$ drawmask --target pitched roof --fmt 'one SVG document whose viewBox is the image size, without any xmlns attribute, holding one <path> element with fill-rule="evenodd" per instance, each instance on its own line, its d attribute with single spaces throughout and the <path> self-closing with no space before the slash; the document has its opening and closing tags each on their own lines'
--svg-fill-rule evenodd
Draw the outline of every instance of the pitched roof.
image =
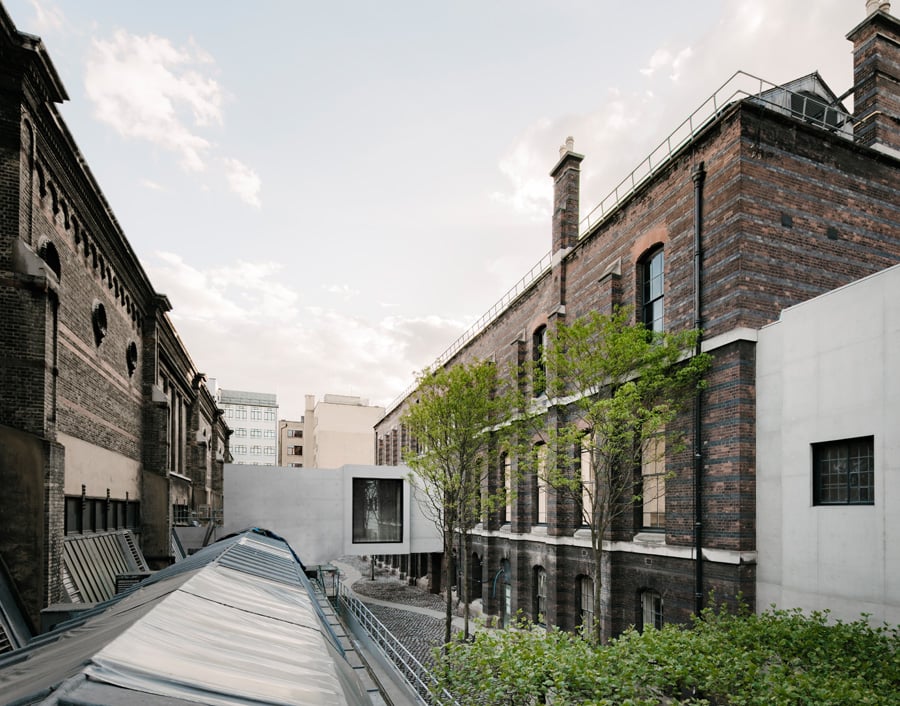
<svg viewBox="0 0 900 706">
<path fill-rule="evenodd" d="M 0 658 L 0 690 L 4 703 L 178 704 L 200 702 L 210 704 L 372 704 L 343 654 L 344 646 L 331 629 L 298 559 L 285 541 L 250 530 L 220 542 L 156 574 L 128 592 L 32 641 L 29 645 Z"/>
</svg>

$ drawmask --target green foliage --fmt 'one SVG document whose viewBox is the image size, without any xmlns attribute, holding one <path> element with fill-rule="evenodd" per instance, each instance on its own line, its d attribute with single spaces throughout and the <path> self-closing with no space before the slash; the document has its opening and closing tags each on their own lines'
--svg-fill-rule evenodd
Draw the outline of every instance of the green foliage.
<svg viewBox="0 0 900 706">
<path fill-rule="evenodd" d="M 411 468 L 410 482 L 417 490 L 417 497 L 423 513 L 430 518 L 443 537 L 444 575 L 448 577 L 454 536 L 462 536 L 465 548 L 465 538 L 485 510 L 505 502 L 503 489 L 493 494 L 484 492 L 489 468 L 488 458 L 494 445 L 500 443 L 506 427 L 499 423 L 510 418 L 515 411 L 515 398 L 500 386 L 495 365 L 483 360 L 432 370 L 426 369 L 418 377 L 418 387 L 401 419 L 414 442 L 414 449 L 404 449 L 404 459 Z M 452 597 L 448 589 L 446 596 L 445 643 L 450 641 Z M 466 633 L 468 633 L 468 596 L 467 563 L 463 562 L 463 585 L 466 610 Z"/>
<path fill-rule="evenodd" d="M 632 308 L 621 307 L 609 315 L 595 311 L 551 331 L 539 365 L 532 373 L 535 391 L 545 384 L 549 398 L 519 403 L 525 413 L 520 417 L 521 445 L 517 454 L 520 472 L 538 474 L 562 501 L 580 507 L 584 524 L 590 527 L 595 606 L 601 606 L 601 571 L 603 543 L 616 518 L 633 510 L 634 502 L 655 500 L 636 487 L 642 464 L 664 463 L 666 454 L 676 454 L 683 446 L 684 431 L 674 423 L 703 384 L 703 377 L 711 362 L 707 354 L 695 354 L 700 331 L 653 332 L 635 321 Z M 538 435 L 550 450 L 545 463 L 529 450 Z M 559 411 L 556 425 L 548 424 L 544 411 L 554 405 Z M 602 620 L 594 622 L 593 640 L 600 641 Z M 589 463 L 589 471 L 582 477 L 584 460 Z M 541 375 L 541 366 L 546 367 L 546 380 Z M 662 489 L 665 483 L 658 481 L 654 488 Z"/>
<path fill-rule="evenodd" d="M 831 622 L 827 611 L 805 614 L 798 610 L 770 610 L 760 614 L 732 615 L 723 610 L 709 609 L 689 627 L 667 625 L 661 630 L 646 628 L 642 634 L 631 630 L 604 646 L 592 645 L 574 634 L 537 629 L 521 622 L 514 630 L 478 632 L 473 643 L 455 642 L 438 661 L 442 684 L 463 704 L 494 706 L 551 703 L 555 706 L 615 704 L 727 704 L 731 706 L 756 706 L 776 704 L 900 704 L 900 630 L 896 627 L 872 627 L 864 618 L 850 623 Z"/>
</svg>

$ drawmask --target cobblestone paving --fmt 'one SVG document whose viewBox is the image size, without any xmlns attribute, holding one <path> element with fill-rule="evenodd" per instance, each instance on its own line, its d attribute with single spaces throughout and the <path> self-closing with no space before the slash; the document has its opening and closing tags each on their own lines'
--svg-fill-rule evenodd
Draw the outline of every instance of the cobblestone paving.
<svg viewBox="0 0 900 706">
<path fill-rule="evenodd" d="M 431 664 L 433 659 L 432 650 L 443 642 L 444 628 L 444 619 L 405 610 L 401 607 L 390 607 L 372 603 L 365 603 L 373 614 L 423 665 Z M 371 580 L 371 564 L 357 557 L 340 557 L 341 562 L 352 566 L 363 575 L 350 587 L 364 603 L 367 597 L 399 604 L 435 610 L 443 614 L 445 605 L 443 597 L 400 581 L 397 575 L 386 569 L 375 567 L 375 581 Z"/>
</svg>

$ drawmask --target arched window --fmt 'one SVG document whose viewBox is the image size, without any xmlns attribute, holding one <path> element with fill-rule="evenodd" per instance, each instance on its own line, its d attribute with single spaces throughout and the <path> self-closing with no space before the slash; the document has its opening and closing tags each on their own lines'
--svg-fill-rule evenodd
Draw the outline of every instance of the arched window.
<svg viewBox="0 0 900 706">
<path fill-rule="evenodd" d="M 534 331 L 532 339 L 532 352 L 533 374 L 532 384 L 534 397 L 538 397 L 546 392 L 546 360 L 547 330 L 547 326 L 541 326 Z"/>
<path fill-rule="evenodd" d="M 648 254 L 641 263 L 640 270 L 642 288 L 641 307 L 641 320 L 648 329 L 655 332 L 664 330 L 664 249 L 660 247 Z"/>
<path fill-rule="evenodd" d="M 585 634 L 590 634 L 593 628 L 594 620 L 594 584 L 593 580 L 590 576 L 582 575 L 577 578 L 576 594 L 578 615 L 580 620 L 579 624 L 582 628 Z"/>
<path fill-rule="evenodd" d="M 534 585 L 533 608 L 533 619 L 536 624 L 542 625 L 546 625 L 547 591 L 547 572 L 539 565 L 534 568 Z"/>
<path fill-rule="evenodd" d="M 662 629 L 664 623 L 663 606 L 663 600 L 661 596 L 658 592 L 651 590 L 643 590 L 640 595 L 642 619 L 642 628 L 651 627 L 658 629 Z"/>
</svg>

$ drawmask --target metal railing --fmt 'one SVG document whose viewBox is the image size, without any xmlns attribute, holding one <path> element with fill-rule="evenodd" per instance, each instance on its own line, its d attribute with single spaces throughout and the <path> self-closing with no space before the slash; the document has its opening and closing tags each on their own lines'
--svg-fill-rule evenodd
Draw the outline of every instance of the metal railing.
<svg viewBox="0 0 900 706">
<path fill-rule="evenodd" d="M 675 153 L 696 137 L 699 132 L 717 117 L 722 110 L 735 102 L 750 98 L 767 107 L 791 114 L 828 129 L 834 129 L 833 116 L 840 116 L 840 122 L 850 124 L 852 116 L 832 105 L 825 104 L 805 94 L 796 93 L 786 88 L 742 71 L 737 71 L 665 138 L 656 148 L 579 222 L 579 235 L 584 235 L 605 218 L 661 168 L 667 164 Z M 797 96 L 802 107 L 798 109 L 783 104 L 778 98 L 783 96 Z"/>
<path fill-rule="evenodd" d="M 365 605 L 341 584 L 339 588 L 338 607 L 353 616 L 375 645 L 394 666 L 422 703 L 432 706 L 459 706 L 458 702 L 444 689 L 438 690 L 437 680 L 431 673 L 371 612 Z"/>
<path fill-rule="evenodd" d="M 583 236 L 604 219 L 671 160 L 674 154 L 692 140 L 729 105 L 748 98 L 771 109 L 794 116 L 827 129 L 840 132 L 852 139 L 852 134 L 840 128 L 851 124 L 854 117 L 832 104 L 826 104 L 805 93 L 799 93 L 742 71 L 737 71 L 665 138 L 661 143 L 579 222 L 579 237 Z M 432 368 L 440 367 L 489 325 L 534 282 L 549 269 L 552 263 L 552 253 L 548 253 L 511 289 L 441 354 L 433 363 Z M 395 410 L 416 388 L 416 382 L 412 384 L 386 407 L 385 415 Z M 798 98 L 796 105 L 790 101 L 792 97 Z"/>
</svg>

